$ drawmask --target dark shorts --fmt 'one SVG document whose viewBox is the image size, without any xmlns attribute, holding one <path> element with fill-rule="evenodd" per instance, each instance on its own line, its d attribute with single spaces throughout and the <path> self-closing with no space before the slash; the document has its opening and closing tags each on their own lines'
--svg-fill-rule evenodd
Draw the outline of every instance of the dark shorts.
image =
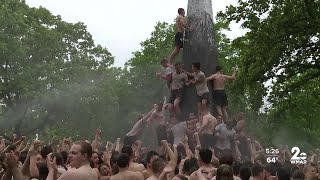
<svg viewBox="0 0 320 180">
<path fill-rule="evenodd" d="M 202 102 L 203 99 L 206 99 L 209 103 L 209 92 L 204 93 L 202 96 L 197 95 L 197 102 Z"/>
<path fill-rule="evenodd" d="M 214 135 L 208 134 L 201 134 L 199 138 L 200 138 L 201 148 L 204 149 L 209 149 L 210 147 L 213 148 L 216 141 Z"/>
<path fill-rule="evenodd" d="M 225 90 L 214 90 L 213 93 L 213 103 L 216 105 L 223 107 L 228 106 L 227 94 L 226 94 Z"/>
<path fill-rule="evenodd" d="M 177 32 L 175 36 L 175 44 L 174 42 L 175 46 L 181 47 L 179 48 L 183 48 L 183 33 L 179 32 Z"/>
<path fill-rule="evenodd" d="M 179 99 L 182 100 L 183 93 L 182 89 L 178 89 L 176 90 L 171 90 L 169 101 L 170 104 L 173 104 L 175 100 L 175 99 Z"/>
<path fill-rule="evenodd" d="M 166 126 L 163 125 L 159 125 L 156 130 L 157 137 L 158 141 L 159 146 L 160 145 L 162 140 L 167 140 L 167 133 Z"/>
<path fill-rule="evenodd" d="M 125 136 L 124 141 L 124 146 L 130 146 L 131 148 L 132 144 L 134 144 L 137 139 L 137 137 L 135 136 Z"/>
</svg>

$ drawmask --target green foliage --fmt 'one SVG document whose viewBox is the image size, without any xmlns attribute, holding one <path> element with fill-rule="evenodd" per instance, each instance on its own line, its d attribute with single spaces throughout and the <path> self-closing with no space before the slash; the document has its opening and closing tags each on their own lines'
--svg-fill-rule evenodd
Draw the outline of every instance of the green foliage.
<svg viewBox="0 0 320 180">
<path fill-rule="evenodd" d="M 259 123 L 265 124 L 262 132 L 270 131 L 269 143 L 279 143 L 279 140 L 273 140 L 282 137 L 282 142 L 290 140 L 283 138 L 287 137 L 293 140 L 297 137 L 302 140 L 310 140 L 311 136 L 319 137 L 320 133 L 317 129 L 319 125 L 320 116 L 316 109 L 320 108 L 319 97 L 320 62 L 319 59 L 320 45 L 319 43 L 320 1 L 284 1 L 266 0 L 258 1 L 251 0 L 247 1 L 238 1 L 238 5 L 234 6 L 229 6 L 225 13 L 219 12 L 219 18 L 227 23 L 232 22 L 240 22 L 248 32 L 243 36 L 233 40 L 232 45 L 239 59 L 237 63 L 240 69 L 237 84 L 241 84 L 247 95 L 250 108 L 258 113 L 260 108 L 264 102 L 263 98 L 268 95 L 268 100 L 272 107 L 267 110 L 266 119 L 258 115 Z M 312 140 L 309 145 L 316 145 L 317 141 Z M 288 135 L 283 137 L 284 131 Z"/>
<path fill-rule="evenodd" d="M 110 124 L 109 119 L 114 120 L 118 109 L 117 95 L 110 84 L 114 80 L 109 75 L 110 71 L 108 67 L 113 64 L 114 59 L 107 49 L 95 44 L 90 34 L 83 23 L 67 23 L 58 16 L 54 16 L 47 10 L 43 8 L 30 8 L 23 1 L 13 0 L 1 0 L 0 13 L 0 61 L 1 65 L 0 74 L 1 79 L 0 86 L 0 97 L 4 105 L 1 112 L 1 131 L 12 130 L 16 133 L 25 135 L 34 134 L 38 130 L 43 131 L 45 126 L 52 125 L 63 121 L 82 125 L 77 128 L 77 132 L 82 136 L 94 131 L 98 124 L 105 128 Z"/>
</svg>

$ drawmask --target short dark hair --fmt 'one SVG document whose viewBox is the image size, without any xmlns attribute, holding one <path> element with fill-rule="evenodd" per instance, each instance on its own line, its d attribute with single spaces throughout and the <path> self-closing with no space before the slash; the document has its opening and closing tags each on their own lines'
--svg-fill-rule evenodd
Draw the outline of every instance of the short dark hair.
<svg viewBox="0 0 320 180">
<path fill-rule="evenodd" d="M 292 176 L 293 180 L 295 180 L 298 179 L 296 180 L 305 179 L 305 175 L 304 175 L 303 171 L 299 170 L 297 170 L 293 172 L 293 178 Z"/>
<path fill-rule="evenodd" d="M 285 180 L 290 180 L 291 178 L 290 177 L 290 173 L 286 168 L 282 167 L 277 170 L 277 175 L 278 179 Z"/>
<path fill-rule="evenodd" d="M 128 155 L 130 159 L 133 157 L 133 151 L 132 147 L 128 146 L 124 146 L 121 151 L 121 153 L 124 153 Z"/>
<path fill-rule="evenodd" d="M 92 151 L 92 146 L 88 143 L 84 141 L 77 141 L 73 144 L 78 145 L 82 146 L 81 147 L 81 154 L 87 154 L 87 160 L 91 161 L 90 160 L 92 156 L 93 150 Z"/>
<path fill-rule="evenodd" d="M 225 150 L 222 154 L 220 158 L 219 159 L 220 164 L 226 164 L 230 166 L 233 166 L 234 159 L 231 151 L 229 150 Z"/>
<path fill-rule="evenodd" d="M 128 155 L 129 154 L 124 153 L 121 153 L 117 159 L 117 164 L 119 168 L 125 168 L 129 166 L 130 158 Z"/>
<path fill-rule="evenodd" d="M 152 162 L 152 167 L 151 165 L 152 169 L 152 172 L 155 173 L 161 173 L 161 172 L 165 166 L 165 162 L 162 158 L 158 158 L 160 159 L 157 159 Z"/>
<path fill-rule="evenodd" d="M 180 62 L 176 62 L 175 65 L 176 66 L 178 66 L 182 64 Z"/>
<path fill-rule="evenodd" d="M 222 70 L 222 67 L 220 66 L 216 66 L 216 72 L 218 72 Z"/>
<path fill-rule="evenodd" d="M 200 158 L 202 161 L 203 162 L 206 164 L 209 164 L 211 162 L 212 156 L 213 154 L 211 150 L 207 149 L 201 149 L 199 153 Z"/>
<path fill-rule="evenodd" d="M 178 11 L 179 16 L 184 10 L 183 8 L 179 8 Z"/>
<path fill-rule="evenodd" d="M 251 171 L 249 167 L 247 166 L 241 166 L 240 171 L 239 169 L 240 177 L 241 179 L 244 180 L 249 180 L 251 176 Z"/>
<path fill-rule="evenodd" d="M 216 178 L 217 180 L 226 179 L 233 179 L 233 172 L 231 166 L 230 166 L 226 164 L 222 164 L 218 167 L 217 172 Z"/>
<path fill-rule="evenodd" d="M 45 146 L 41 149 L 40 153 L 43 159 L 46 159 L 48 154 L 52 153 L 53 152 L 53 148 L 50 146 Z"/>
<path fill-rule="evenodd" d="M 185 160 L 182 171 L 186 174 L 189 175 L 189 176 L 199 168 L 197 163 L 197 159 L 193 157 L 190 159 Z"/>
<path fill-rule="evenodd" d="M 255 177 L 259 176 L 261 172 L 262 174 L 264 170 L 264 168 L 259 164 L 254 164 L 252 168 L 252 176 Z"/>
<path fill-rule="evenodd" d="M 150 163 L 152 157 L 155 156 L 159 156 L 159 154 L 157 152 L 153 151 L 149 151 L 146 158 L 147 163 Z"/>
<path fill-rule="evenodd" d="M 201 67 L 199 62 L 194 62 L 196 63 L 192 63 L 192 66 L 199 70 L 200 70 L 200 66 Z"/>
<path fill-rule="evenodd" d="M 233 166 L 233 171 L 234 175 L 239 175 L 240 169 L 242 165 L 239 161 L 236 161 Z"/>
</svg>

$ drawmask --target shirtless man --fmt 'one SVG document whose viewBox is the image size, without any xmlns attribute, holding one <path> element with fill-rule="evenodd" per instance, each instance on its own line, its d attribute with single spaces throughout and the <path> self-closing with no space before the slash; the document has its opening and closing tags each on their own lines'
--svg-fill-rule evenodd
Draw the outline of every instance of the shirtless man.
<svg viewBox="0 0 320 180">
<path fill-rule="evenodd" d="M 195 128 L 195 124 L 198 120 L 187 121 L 179 122 L 179 121 L 176 116 L 171 118 L 171 123 L 172 127 L 169 129 L 169 133 L 173 138 L 173 145 L 178 145 L 183 142 L 182 141 L 185 136 L 185 135 L 189 134 L 189 129 Z"/>
<path fill-rule="evenodd" d="M 152 169 L 152 165 L 153 161 L 159 158 L 159 154 L 157 152 L 153 151 L 149 151 L 146 158 L 147 164 L 147 169 L 143 171 L 144 179 L 146 179 L 152 176 L 153 174 Z"/>
<path fill-rule="evenodd" d="M 172 74 L 175 70 L 175 68 L 168 65 L 168 60 L 166 59 L 164 59 L 160 62 L 161 64 L 165 69 L 164 72 L 160 73 L 156 73 L 156 75 L 162 79 L 166 80 L 167 82 L 167 86 L 170 90 L 171 80 L 171 76 Z"/>
<path fill-rule="evenodd" d="M 194 78 L 194 80 L 190 80 L 191 84 L 195 85 L 197 93 L 198 97 L 197 95 L 198 103 L 197 101 L 199 119 L 200 119 L 200 115 L 202 111 L 201 108 L 202 106 L 207 104 L 209 101 L 209 89 L 207 84 L 207 80 L 205 74 L 201 71 L 200 70 L 200 63 L 192 63 L 192 69 L 193 73 L 187 73 L 188 75 L 189 76 Z"/>
<path fill-rule="evenodd" d="M 145 169 L 144 165 L 143 164 L 139 164 L 134 162 L 134 156 L 133 149 L 131 147 L 125 146 L 124 146 L 121 151 L 121 153 L 123 153 L 127 154 L 130 159 L 129 164 L 128 170 L 136 172 L 140 172 L 142 173 Z"/>
<path fill-rule="evenodd" d="M 242 135 L 244 135 L 244 131 L 246 126 L 246 123 L 244 117 L 244 113 L 242 112 L 240 112 L 237 119 L 237 122 L 235 130 L 236 130 L 237 134 Z"/>
<path fill-rule="evenodd" d="M 124 139 L 124 146 L 132 146 L 132 144 L 137 144 L 138 138 L 142 133 L 147 123 L 146 123 L 149 117 L 150 119 L 151 113 L 155 111 L 156 107 L 155 107 L 145 116 L 140 116 L 138 121 L 137 121 L 133 127 L 130 132 L 127 133 Z"/>
<path fill-rule="evenodd" d="M 228 121 L 227 107 L 228 105 L 227 95 L 225 91 L 225 81 L 230 80 L 234 80 L 237 72 L 237 70 L 235 70 L 232 76 L 224 75 L 221 67 L 217 65 L 216 69 L 216 73 L 207 78 L 207 80 L 212 80 L 213 82 L 214 89 L 213 94 L 213 101 L 215 105 L 217 111 L 219 115 L 223 116 L 224 120 L 224 121 Z"/>
<path fill-rule="evenodd" d="M 211 163 L 213 152 L 211 150 L 207 149 L 201 149 L 199 153 L 199 157 L 200 156 L 198 161 L 199 167 L 201 170 L 202 175 L 206 178 L 204 179 L 209 179 L 211 176 L 215 174 L 216 170 Z M 197 172 L 193 172 L 195 173 L 192 173 L 189 179 L 190 180 L 199 180 L 199 177 L 197 176 Z"/>
<path fill-rule="evenodd" d="M 165 148 L 166 152 L 169 156 L 170 161 L 166 164 L 164 160 L 159 158 L 153 161 L 152 165 L 152 169 L 153 175 L 146 180 L 159 180 L 166 179 L 167 175 L 170 173 L 174 172 L 175 168 L 177 164 L 177 157 L 174 152 L 173 152 L 169 146 L 168 142 L 165 140 L 164 139 L 161 143 Z"/>
<path fill-rule="evenodd" d="M 124 153 L 121 153 L 117 159 L 117 164 L 119 168 L 119 173 L 111 177 L 110 180 L 144 180 L 142 173 L 138 172 L 134 172 L 129 170 L 129 163 L 130 159 L 128 155 Z"/>
<path fill-rule="evenodd" d="M 162 140 L 167 140 L 167 126 L 166 122 L 165 115 L 164 113 L 167 106 L 163 104 L 167 103 L 166 102 L 166 98 L 164 98 L 164 103 L 158 103 L 155 111 L 153 111 L 151 115 L 147 121 L 149 123 L 155 123 L 157 127 L 156 130 L 156 132 L 158 140 L 159 145 Z"/>
<path fill-rule="evenodd" d="M 184 85 L 189 85 L 188 81 L 188 77 L 186 73 L 184 72 L 183 72 L 181 63 L 176 63 L 175 66 L 175 72 L 172 73 L 171 78 L 171 91 L 169 101 L 169 109 L 173 114 L 177 114 L 176 115 L 181 113 L 180 106 L 180 104 L 183 98 L 183 91 Z"/>
<path fill-rule="evenodd" d="M 70 150 L 69 157 L 70 164 L 73 169 L 70 169 L 59 177 L 58 180 L 98 180 L 98 176 L 95 170 L 93 170 L 90 166 L 90 160 L 93 152 L 92 148 L 90 144 L 83 141 L 78 141 L 74 143 L 73 144 Z M 55 177 L 57 169 L 56 158 L 52 159 L 50 154 L 49 156 L 48 154 L 47 162 L 49 173 L 47 179 L 48 180 L 53 180 L 58 179 Z"/>
<path fill-rule="evenodd" d="M 173 61 L 175 58 L 179 53 L 181 48 L 183 48 L 183 37 L 185 29 L 189 30 L 190 32 L 190 28 L 187 24 L 185 18 L 185 11 L 183 8 L 179 8 L 178 11 L 178 15 L 176 19 L 176 24 L 177 32 L 175 36 L 175 48 L 173 52 L 171 54 L 168 61 L 169 66 L 172 66 L 173 62 Z"/>
<path fill-rule="evenodd" d="M 203 116 L 202 124 L 200 129 L 198 133 L 200 136 L 201 147 L 202 149 L 206 149 L 213 148 L 214 146 L 214 134 L 215 128 L 217 125 L 217 121 L 215 117 L 210 114 L 208 105 L 204 105 L 202 108 Z"/>
</svg>

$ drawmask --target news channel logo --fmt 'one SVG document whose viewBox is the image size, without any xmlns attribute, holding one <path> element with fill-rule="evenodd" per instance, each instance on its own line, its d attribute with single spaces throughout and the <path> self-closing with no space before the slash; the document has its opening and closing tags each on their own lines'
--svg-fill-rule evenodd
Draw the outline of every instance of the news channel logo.
<svg viewBox="0 0 320 180">
<path fill-rule="evenodd" d="M 292 158 L 290 160 L 291 164 L 298 165 L 303 164 L 307 164 L 307 154 L 305 152 L 301 152 L 300 148 L 295 146 L 295 148 L 294 146 L 291 150 L 292 155 L 293 154 Z"/>
</svg>

